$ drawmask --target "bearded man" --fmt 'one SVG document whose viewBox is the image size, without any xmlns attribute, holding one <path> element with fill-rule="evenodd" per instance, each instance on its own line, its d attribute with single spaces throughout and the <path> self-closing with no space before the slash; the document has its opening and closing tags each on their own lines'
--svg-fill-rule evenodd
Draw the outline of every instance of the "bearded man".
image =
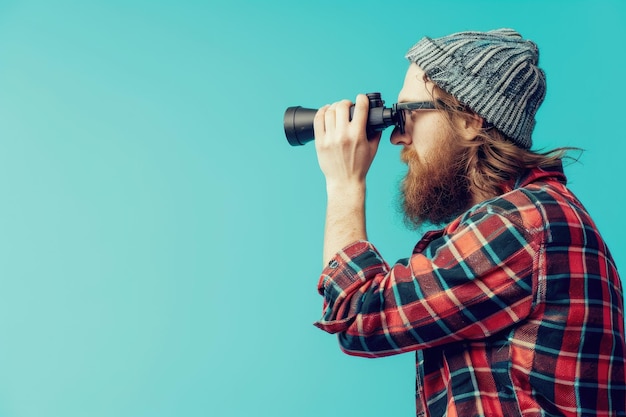
<svg viewBox="0 0 626 417">
<path fill-rule="evenodd" d="M 545 73 L 538 67 L 538 47 L 509 28 L 486 32 L 462 32 L 436 39 L 422 38 L 407 54 L 410 64 L 398 100 L 406 122 L 392 132 L 391 143 L 403 146 L 401 158 L 409 167 L 401 188 L 406 220 L 418 226 L 426 223 L 445 227 L 425 234 L 408 257 L 390 266 L 367 239 L 364 209 L 366 176 L 379 144 L 381 134 L 367 138 L 368 98 L 359 94 L 350 119 L 351 102 L 346 100 L 321 108 L 315 116 L 315 142 L 319 163 L 326 179 L 328 201 L 324 243 L 324 268 L 317 288 L 324 299 L 322 318 L 315 325 L 328 332 L 338 334 L 341 347 L 348 354 L 372 358 L 416 351 L 416 407 L 418 416 L 626 416 L 625 349 L 623 295 L 620 278 L 611 254 L 586 209 L 566 186 L 562 163 L 566 148 L 542 154 L 530 150 L 536 112 L 546 93 Z"/>
</svg>

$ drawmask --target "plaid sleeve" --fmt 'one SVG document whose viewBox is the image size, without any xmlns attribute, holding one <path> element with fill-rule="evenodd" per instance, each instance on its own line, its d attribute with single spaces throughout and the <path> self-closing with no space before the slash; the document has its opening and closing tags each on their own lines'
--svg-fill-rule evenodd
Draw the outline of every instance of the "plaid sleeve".
<svg viewBox="0 0 626 417">
<path fill-rule="evenodd" d="M 538 242 L 542 240 L 539 214 L 534 210 L 506 210 L 500 207 L 488 206 L 449 226 L 446 234 L 434 240 L 423 250 L 389 268 L 373 245 L 363 241 L 354 243 L 340 251 L 323 271 L 317 288 L 324 297 L 323 316 L 315 325 L 328 332 L 338 334 L 342 349 L 349 354 L 372 357 L 390 355 L 466 339 L 481 339 L 501 330 L 527 317 L 532 309 L 536 284 L 532 273 L 538 266 Z"/>
</svg>

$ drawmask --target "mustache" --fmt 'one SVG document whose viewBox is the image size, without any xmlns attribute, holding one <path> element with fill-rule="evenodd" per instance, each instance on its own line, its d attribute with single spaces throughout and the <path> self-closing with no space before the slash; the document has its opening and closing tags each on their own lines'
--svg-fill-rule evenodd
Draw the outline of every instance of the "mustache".
<svg viewBox="0 0 626 417">
<path fill-rule="evenodd" d="M 400 160 L 407 165 L 414 161 L 419 160 L 419 157 L 416 151 L 412 148 L 403 148 L 400 154 Z"/>
</svg>

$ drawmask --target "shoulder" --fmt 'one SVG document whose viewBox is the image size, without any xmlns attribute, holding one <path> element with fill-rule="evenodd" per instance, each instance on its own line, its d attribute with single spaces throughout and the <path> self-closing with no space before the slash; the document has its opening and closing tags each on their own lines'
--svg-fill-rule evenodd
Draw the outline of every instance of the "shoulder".
<svg viewBox="0 0 626 417">
<path fill-rule="evenodd" d="M 596 228 L 592 220 L 584 207 L 576 197 L 562 182 L 547 180 L 530 183 L 494 198 L 480 203 L 473 207 L 459 219 L 459 225 L 473 222 L 483 217 L 496 216 L 503 218 L 515 225 L 529 240 L 532 236 L 536 239 L 551 241 L 558 235 L 564 233 L 571 237 L 572 229 Z"/>
</svg>

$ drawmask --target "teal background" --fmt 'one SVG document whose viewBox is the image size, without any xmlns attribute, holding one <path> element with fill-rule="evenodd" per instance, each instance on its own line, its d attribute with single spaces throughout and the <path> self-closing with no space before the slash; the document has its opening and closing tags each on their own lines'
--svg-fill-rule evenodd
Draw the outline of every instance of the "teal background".
<svg viewBox="0 0 626 417">
<path fill-rule="evenodd" d="M 0 0 L 0 417 L 330 416 L 413 416 L 414 356 L 410 354 L 371 361 L 342 355 L 334 338 L 312 327 L 322 308 L 315 288 L 320 270 L 325 189 L 312 146 L 288 147 L 282 128 L 283 109 L 294 104 L 315 107 L 364 92 L 380 91 L 388 104 L 395 101 L 407 67 L 404 54 L 421 36 L 440 36 L 461 30 L 512 27 L 539 44 L 549 87 L 534 136 L 536 149 L 567 145 L 586 148 L 580 162 L 567 168 L 571 187 L 589 208 L 612 250 L 619 268 L 626 268 L 624 173 L 626 142 L 624 125 L 626 2 L 620 0 L 506 1 L 252 1 L 72 1 Z M 420 235 L 405 230 L 395 207 L 396 186 L 403 173 L 398 148 L 383 143 L 369 175 L 368 206 L 369 237 L 390 261 L 407 256 Z"/>
</svg>

